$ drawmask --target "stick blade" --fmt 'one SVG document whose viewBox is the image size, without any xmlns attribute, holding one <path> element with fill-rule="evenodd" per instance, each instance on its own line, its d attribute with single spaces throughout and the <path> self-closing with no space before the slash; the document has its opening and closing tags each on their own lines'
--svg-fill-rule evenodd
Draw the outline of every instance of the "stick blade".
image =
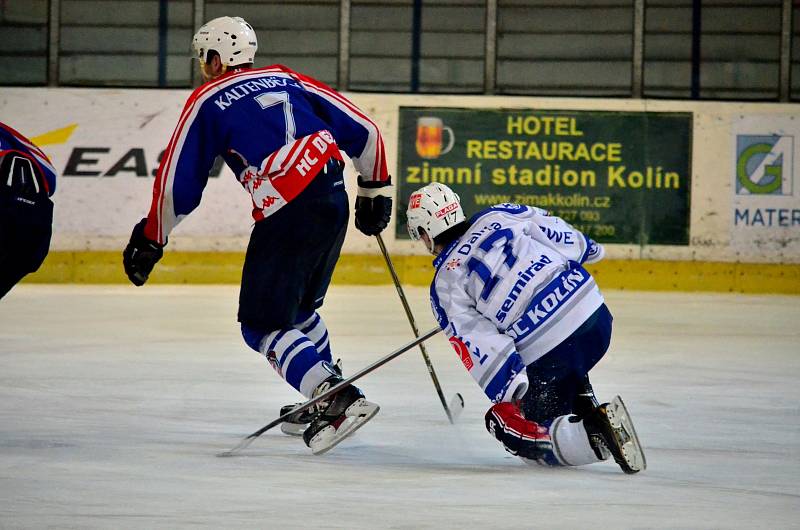
<svg viewBox="0 0 800 530">
<path fill-rule="evenodd" d="M 236 455 L 240 451 L 250 445 L 255 438 L 250 436 L 245 438 L 241 441 L 234 447 L 227 451 L 217 453 L 216 457 L 231 457 Z"/>
<path fill-rule="evenodd" d="M 464 409 L 465 405 L 464 398 L 460 393 L 456 393 L 452 398 L 449 404 L 450 415 L 452 423 L 455 423 L 460 416 Z"/>
</svg>

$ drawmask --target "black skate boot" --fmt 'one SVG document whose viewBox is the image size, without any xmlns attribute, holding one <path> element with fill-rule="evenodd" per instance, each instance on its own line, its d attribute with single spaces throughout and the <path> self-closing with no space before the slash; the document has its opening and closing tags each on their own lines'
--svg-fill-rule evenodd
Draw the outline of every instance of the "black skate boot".
<svg viewBox="0 0 800 530">
<path fill-rule="evenodd" d="M 356 386 L 348 385 L 340 391 L 327 399 L 318 403 L 317 416 L 303 433 L 303 438 L 306 444 L 315 455 L 324 453 L 352 434 L 373 417 L 379 410 L 379 406 L 366 400 L 362 392 Z M 342 381 L 341 376 L 331 376 L 317 387 L 314 392 L 315 397 L 325 392 Z"/>
<path fill-rule="evenodd" d="M 292 436 L 301 436 L 311 422 L 316 418 L 317 414 L 315 411 L 307 409 L 298 412 L 290 416 L 281 424 L 280 428 L 283 433 Z M 302 403 L 284 405 L 280 410 L 280 417 L 289 412 Z"/>
<path fill-rule="evenodd" d="M 590 444 L 599 458 L 605 453 L 610 452 L 616 462 L 626 474 L 633 474 L 646 469 L 646 459 L 627 410 L 620 397 L 616 396 L 611 402 L 600 405 L 591 413 L 584 418 L 584 426 L 589 437 Z"/>
<path fill-rule="evenodd" d="M 595 410 L 599 407 L 599 403 L 595 395 L 587 374 L 580 384 L 574 401 L 573 408 L 575 416 L 570 417 L 569 421 L 575 423 L 579 422 L 593 414 Z M 589 433 L 589 440 L 592 448 L 598 459 L 604 461 L 612 456 L 601 434 L 597 433 Z"/>
<path fill-rule="evenodd" d="M 586 375 L 578 388 L 573 407 L 574 414 L 582 418 L 592 413 L 599 405 L 590 382 L 588 375 Z"/>
<path fill-rule="evenodd" d="M 301 411 L 289 417 L 281 424 L 280 428 L 283 433 L 292 436 L 302 436 L 307 427 L 316 417 L 318 413 L 316 408 Z M 336 364 L 328 365 L 332 372 L 342 376 L 342 366 L 341 359 L 337 359 Z M 295 403 L 281 407 L 279 416 L 286 414 L 302 403 Z"/>
</svg>

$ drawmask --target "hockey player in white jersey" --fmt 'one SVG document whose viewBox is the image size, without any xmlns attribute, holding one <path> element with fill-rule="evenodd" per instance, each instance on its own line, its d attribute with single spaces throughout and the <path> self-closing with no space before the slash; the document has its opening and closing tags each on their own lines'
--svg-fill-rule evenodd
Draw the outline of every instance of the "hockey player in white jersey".
<svg viewBox="0 0 800 530">
<path fill-rule="evenodd" d="M 599 406 L 587 376 L 609 347 L 612 317 L 592 276 L 581 265 L 601 260 L 605 249 L 562 220 L 540 209 L 514 204 L 502 204 L 483 210 L 467 221 L 456 194 L 444 184 L 432 183 L 411 194 L 407 213 L 411 239 L 422 241 L 434 256 L 436 272 L 430 289 L 433 312 L 468 371 L 494 404 L 485 415 L 486 427 L 510 453 L 539 464 L 577 466 L 605 460 L 612 456 L 625 473 L 635 473 L 646 468 L 645 457 L 626 409 L 620 397 Z"/>
</svg>

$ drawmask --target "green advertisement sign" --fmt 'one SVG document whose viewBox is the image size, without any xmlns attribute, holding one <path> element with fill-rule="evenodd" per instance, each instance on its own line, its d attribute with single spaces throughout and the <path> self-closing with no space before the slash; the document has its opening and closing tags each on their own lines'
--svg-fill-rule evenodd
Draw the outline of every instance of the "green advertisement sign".
<svg viewBox="0 0 800 530">
<path fill-rule="evenodd" d="M 539 207 L 559 216 L 595 240 L 608 243 L 688 245 L 689 233 L 692 114 L 686 113 L 563 111 L 545 111 L 517 109 L 418 108 L 400 107 L 397 237 L 408 238 L 405 220 L 409 194 L 430 182 L 444 182 L 459 194 L 467 217 L 497 203 L 509 202 Z"/>
</svg>

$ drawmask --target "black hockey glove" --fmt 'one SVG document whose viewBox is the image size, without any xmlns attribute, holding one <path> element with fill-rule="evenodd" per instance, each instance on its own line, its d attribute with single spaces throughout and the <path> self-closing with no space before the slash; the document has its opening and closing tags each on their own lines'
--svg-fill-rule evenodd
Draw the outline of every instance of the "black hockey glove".
<svg viewBox="0 0 800 530">
<path fill-rule="evenodd" d="M 360 175 L 358 181 L 358 193 L 355 205 L 355 227 L 366 235 L 371 236 L 377 235 L 387 227 L 391 216 L 392 206 L 392 199 L 390 195 L 391 177 L 382 182 L 374 181 L 364 181 Z"/>
<path fill-rule="evenodd" d="M 163 255 L 163 245 L 149 239 L 143 234 L 147 219 L 142 219 L 134 228 L 129 242 L 123 252 L 123 263 L 126 274 L 132 283 L 137 286 L 143 285 L 147 280 L 153 268 Z"/>
</svg>

